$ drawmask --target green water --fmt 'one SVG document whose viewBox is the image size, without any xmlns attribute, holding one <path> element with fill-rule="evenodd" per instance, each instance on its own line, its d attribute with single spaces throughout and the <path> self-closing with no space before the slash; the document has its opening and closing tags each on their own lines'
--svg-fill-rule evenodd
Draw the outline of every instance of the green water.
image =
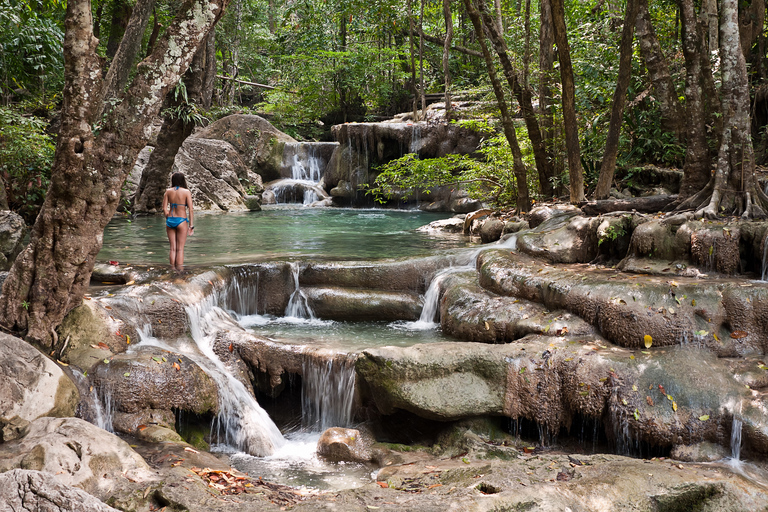
<svg viewBox="0 0 768 512">
<path fill-rule="evenodd" d="M 185 249 L 185 264 L 195 265 L 251 262 L 286 258 L 348 260 L 390 258 L 427 255 L 435 251 L 469 246 L 466 237 L 459 235 L 432 235 L 414 230 L 435 220 L 446 218 L 451 214 L 396 210 L 283 207 L 268 207 L 260 212 L 205 213 L 195 215 L 195 236 L 189 237 Z M 162 215 L 134 219 L 114 218 L 105 229 L 103 247 L 98 256 L 99 261 L 117 260 L 121 263 L 138 264 L 165 264 L 168 260 L 168 240 Z"/>
</svg>

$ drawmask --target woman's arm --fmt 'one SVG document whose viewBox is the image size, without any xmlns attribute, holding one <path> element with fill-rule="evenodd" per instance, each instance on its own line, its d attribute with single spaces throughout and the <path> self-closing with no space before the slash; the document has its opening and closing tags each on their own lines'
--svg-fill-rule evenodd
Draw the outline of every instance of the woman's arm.
<svg viewBox="0 0 768 512">
<path fill-rule="evenodd" d="M 165 216 L 168 217 L 169 213 L 168 206 L 168 189 L 164 194 L 162 206 L 162 209 Z"/>
<path fill-rule="evenodd" d="M 194 229 L 194 222 L 193 203 L 191 193 L 188 189 L 186 192 L 186 202 L 189 209 L 189 223 L 190 229 Z"/>
</svg>

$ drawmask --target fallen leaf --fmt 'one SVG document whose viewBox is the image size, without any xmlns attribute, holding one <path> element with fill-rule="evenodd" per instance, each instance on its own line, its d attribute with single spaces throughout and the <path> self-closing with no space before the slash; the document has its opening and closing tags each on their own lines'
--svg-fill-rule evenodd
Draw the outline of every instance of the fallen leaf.
<svg viewBox="0 0 768 512">
<path fill-rule="evenodd" d="M 174 368 L 178 371 L 180 371 L 180 367 L 178 363 L 174 362 L 173 365 Z"/>
<path fill-rule="evenodd" d="M 124 375 L 126 377 L 130 376 L 130 372 L 125 372 Z"/>
<path fill-rule="evenodd" d="M 730 335 L 732 339 L 739 339 L 744 338 L 748 336 L 748 333 L 744 331 L 738 330 L 737 331 L 733 331 Z"/>
<path fill-rule="evenodd" d="M 232 353 L 234 349 L 233 343 L 230 343 L 228 348 L 230 353 Z"/>
<path fill-rule="evenodd" d="M 644 339 L 644 345 L 646 348 L 650 348 L 652 346 L 653 340 L 651 336 L 646 334 L 643 339 Z"/>
<path fill-rule="evenodd" d="M 142 424 L 137 426 L 138 430 L 142 431 L 149 427 L 146 426 L 148 425 Z"/>
<path fill-rule="evenodd" d="M 627 403 L 626 399 L 622 399 L 623 406 L 624 404 L 625 406 L 628 405 L 628 401 Z"/>
<path fill-rule="evenodd" d="M 676 412 L 678 407 L 676 403 L 676 402 L 673 401 L 672 405 L 673 411 L 675 411 Z"/>
<path fill-rule="evenodd" d="M 184 450 L 190 452 L 197 454 L 201 453 L 199 451 L 194 449 L 190 447 L 185 447 Z"/>
<path fill-rule="evenodd" d="M 484 325 L 486 330 L 490 330 L 490 326 L 488 322 L 486 321 L 485 320 Z"/>
<path fill-rule="evenodd" d="M 129 335 L 126 335 L 126 343 L 129 344 L 131 343 L 131 340 Z"/>
<path fill-rule="evenodd" d="M 63 362 L 59 360 L 57 360 L 57 364 L 58 363 L 63 366 L 69 366 L 68 364 Z"/>
<path fill-rule="evenodd" d="M 701 421 L 706 421 L 710 419 L 709 415 L 703 415 L 698 418 Z"/>
<path fill-rule="evenodd" d="M 698 336 L 706 336 L 708 333 L 708 331 L 704 330 L 700 330 L 695 332 L 695 334 Z"/>
<path fill-rule="evenodd" d="M 653 400 L 650 396 L 646 396 L 646 402 L 647 402 L 649 406 L 654 406 L 654 404 Z"/>
<path fill-rule="evenodd" d="M 131 285 L 135 284 L 135 280 L 131 280 L 125 283 L 127 285 Z"/>
<path fill-rule="evenodd" d="M 444 485 L 442 484 L 437 483 L 439 484 L 434 484 L 427 487 L 429 489 L 431 489 L 442 486 Z"/>
<path fill-rule="evenodd" d="M 663 385 L 659 384 L 658 387 L 661 393 L 665 395 L 666 395 L 665 389 L 664 389 Z"/>
<path fill-rule="evenodd" d="M 633 385 L 632 388 L 632 390 L 636 392 L 638 389 L 636 385 Z"/>
<path fill-rule="evenodd" d="M 382 488 L 388 488 L 388 486 L 387 482 L 381 481 L 377 481 L 376 483 Z"/>
<path fill-rule="evenodd" d="M 103 361 L 105 364 L 109 364 L 110 360 L 109 359 L 105 359 Z"/>
<path fill-rule="evenodd" d="M 113 307 L 107 305 L 103 307 L 106 309 L 111 310 L 112 308 Z"/>
<path fill-rule="evenodd" d="M 639 421 L 639 412 L 637 408 L 636 408 L 634 412 L 634 419 L 637 421 Z"/>
</svg>

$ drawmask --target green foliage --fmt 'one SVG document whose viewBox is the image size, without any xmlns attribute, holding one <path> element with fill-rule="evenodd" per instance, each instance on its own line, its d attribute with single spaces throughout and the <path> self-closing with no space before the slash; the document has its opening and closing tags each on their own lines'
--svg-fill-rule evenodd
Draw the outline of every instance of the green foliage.
<svg viewBox="0 0 768 512">
<path fill-rule="evenodd" d="M 603 242 L 608 241 L 612 242 L 625 235 L 626 235 L 626 231 L 623 225 L 619 224 L 613 224 L 608 227 L 605 232 L 604 236 L 600 237 L 598 241 L 598 246 L 600 246 Z"/>
<path fill-rule="evenodd" d="M 24 217 L 27 223 L 33 222 L 41 206 L 50 181 L 50 170 L 52 165 L 55 147 L 51 137 L 45 133 L 46 122 L 38 118 L 23 115 L 12 109 L 0 107 L 0 172 L 6 187 L 10 208 Z"/>
<path fill-rule="evenodd" d="M 517 185 L 513 169 L 513 160 L 509 144 L 503 136 L 496 135 L 483 141 L 478 151 L 480 158 L 473 158 L 467 155 L 450 154 L 440 158 L 420 159 L 413 152 L 389 162 L 380 167 L 373 186 L 368 191 L 378 202 L 383 203 L 394 198 L 406 199 L 417 191 L 428 192 L 435 187 L 451 185 L 463 186 L 471 197 L 498 207 L 508 207 L 515 204 L 517 196 Z M 480 122 L 476 125 L 483 130 L 487 129 L 488 125 Z"/>
<path fill-rule="evenodd" d="M 61 49 L 63 42 L 62 18 L 64 3 L 56 0 L 41 2 L 22 0 L 0 0 L 0 92 L 4 98 L 19 97 L 30 97 L 45 104 L 49 96 L 54 97 L 60 92 L 63 85 L 63 62 Z"/>
</svg>

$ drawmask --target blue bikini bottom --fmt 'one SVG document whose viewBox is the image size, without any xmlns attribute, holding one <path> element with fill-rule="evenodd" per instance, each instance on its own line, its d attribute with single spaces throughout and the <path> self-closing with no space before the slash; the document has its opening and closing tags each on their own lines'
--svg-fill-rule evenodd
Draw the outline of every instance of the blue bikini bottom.
<svg viewBox="0 0 768 512">
<path fill-rule="evenodd" d="M 176 217 L 167 217 L 166 220 L 166 226 L 169 228 L 176 228 L 184 222 L 188 222 L 188 218 Z"/>
</svg>

